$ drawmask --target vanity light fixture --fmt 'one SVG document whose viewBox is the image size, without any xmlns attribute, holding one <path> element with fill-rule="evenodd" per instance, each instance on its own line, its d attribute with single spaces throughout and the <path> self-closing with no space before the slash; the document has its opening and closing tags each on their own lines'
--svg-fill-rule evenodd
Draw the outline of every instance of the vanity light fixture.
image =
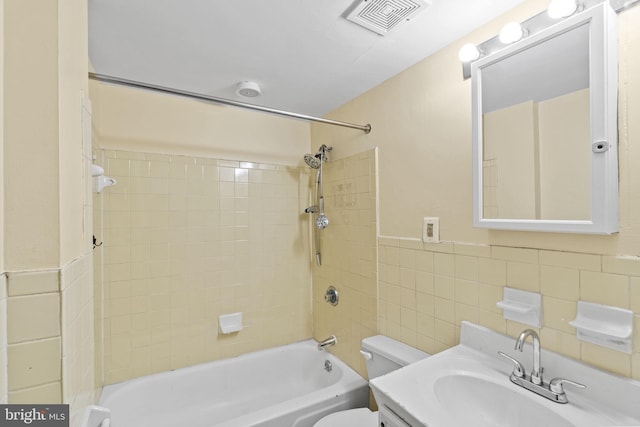
<svg viewBox="0 0 640 427">
<path fill-rule="evenodd" d="M 481 52 L 475 44 L 471 43 L 466 43 L 468 44 L 463 45 L 459 52 L 458 56 L 461 62 L 466 63 L 477 60 L 481 56 Z"/>
<path fill-rule="evenodd" d="M 558 23 L 561 19 L 570 17 L 578 13 L 591 8 L 603 2 L 603 0 L 549 0 L 549 5 L 547 9 L 519 23 L 511 22 L 504 26 L 498 35 L 476 45 L 469 43 L 463 46 L 459 53 L 459 58 L 462 63 L 463 79 L 471 78 L 471 64 L 480 58 L 492 55 L 508 47 L 506 46 L 529 36 L 535 35 L 549 27 Z M 608 0 L 614 11 L 620 12 L 640 3 L 640 0 Z"/>
<path fill-rule="evenodd" d="M 549 16 L 553 19 L 557 19 L 567 17 L 572 15 L 580 9 L 580 3 L 576 0 L 552 0 L 549 5 L 547 12 Z"/>
<path fill-rule="evenodd" d="M 501 30 L 499 34 L 499 40 L 504 44 L 510 44 L 518 41 L 525 37 L 528 33 L 526 29 L 518 22 L 513 21 L 506 24 Z"/>
</svg>

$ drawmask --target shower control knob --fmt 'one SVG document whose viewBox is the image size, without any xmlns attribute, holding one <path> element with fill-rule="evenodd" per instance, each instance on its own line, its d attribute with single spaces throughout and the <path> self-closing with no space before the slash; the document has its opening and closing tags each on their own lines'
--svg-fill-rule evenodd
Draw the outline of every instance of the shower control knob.
<svg viewBox="0 0 640 427">
<path fill-rule="evenodd" d="M 332 286 L 330 286 L 327 290 L 324 297 L 325 301 L 333 306 L 337 305 L 339 301 L 339 297 L 338 292 L 336 288 Z"/>
</svg>

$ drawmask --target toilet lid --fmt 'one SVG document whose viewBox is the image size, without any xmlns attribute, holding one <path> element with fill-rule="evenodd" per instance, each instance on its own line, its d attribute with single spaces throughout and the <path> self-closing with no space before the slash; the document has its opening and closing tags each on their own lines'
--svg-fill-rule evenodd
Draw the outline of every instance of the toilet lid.
<svg viewBox="0 0 640 427">
<path fill-rule="evenodd" d="M 356 426 L 361 427 L 376 427 L 378 420 L 378 412 L 373 412 L 366 408 L 354 409 L 333 413 L 324 417 L 313 426 L 316 427 L 352 427 Z"/>
</svg>

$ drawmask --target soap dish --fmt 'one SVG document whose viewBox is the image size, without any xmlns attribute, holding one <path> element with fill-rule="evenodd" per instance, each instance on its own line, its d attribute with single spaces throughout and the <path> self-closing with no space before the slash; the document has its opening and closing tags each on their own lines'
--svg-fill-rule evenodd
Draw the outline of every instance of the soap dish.
<svg viewBox="0 0 640 427">
<path fill-rule="evenodd" d="M 632 350 L 633 318 L 633 312 L 626 309 L 581 301 L 579 300 L 577 318 L 567 323 L 577 329 L 577 339 L 615 350 L 631 354 Z"/>
<path fill-rule="evenodd" d="M 220 331 L 224 334 L 229 334 L 241 331 L 243 328 L 243 319 L 242 312 L 238 312 L 236 313 L 220 315 L 219 318 L 219 323 Z"/>
<path fill-rule="evenodd" d="M 542 302 L 541 294 L 505 287 L 503 291 L 503 300 L 495 304 L 503 310 L 503 317 L 508 320 L 512 320 L 524 324 L 536 327 L 541 327 L 542 323 L 542 312 L 541 308 Z"/>
</svg>

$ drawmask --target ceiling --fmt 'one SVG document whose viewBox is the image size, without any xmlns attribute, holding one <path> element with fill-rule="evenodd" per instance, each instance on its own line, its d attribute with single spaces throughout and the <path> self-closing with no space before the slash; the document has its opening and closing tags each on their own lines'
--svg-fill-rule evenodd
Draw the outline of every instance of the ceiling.
<svg viewBox="0 0 640 427">
<path fill-rule="evenodd" d="M 89 0 L 89 55 L 96 73 L 304 114 L 321 116 L 432 54 L 524 0 L 431 0 L 431 5 L 382 36 L 344 18 L 361 0 Z M 262 97 L 244 98 L 236 94 L 237 83 L 246 80 L 257 82 L 262 90 Z"/>
</svg>

